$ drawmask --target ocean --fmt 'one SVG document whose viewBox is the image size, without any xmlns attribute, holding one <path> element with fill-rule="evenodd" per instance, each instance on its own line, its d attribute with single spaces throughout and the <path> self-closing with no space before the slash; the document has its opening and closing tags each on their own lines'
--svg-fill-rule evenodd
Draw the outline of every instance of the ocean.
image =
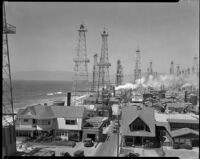
<svg viewBox="0 0 200 159">
<path fill-rule="evenodd" d="M 14 80 L 12 81 L 13 89 L 13 101 L 14 109 L 16 109 L 30 105 L 36 104 L 43 103 L 56 100 L 62 100 L 66 98 L 67 92 L 71 91 L 73 82 L 71 81 L 41 81 L 21 80 Z"/>
</svg>

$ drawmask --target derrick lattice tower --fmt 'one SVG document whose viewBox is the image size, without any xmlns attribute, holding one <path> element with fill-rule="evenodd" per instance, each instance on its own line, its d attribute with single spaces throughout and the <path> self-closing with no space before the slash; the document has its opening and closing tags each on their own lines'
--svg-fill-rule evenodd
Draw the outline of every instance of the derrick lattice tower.
<svg viewBox="0 0 200 159">
<path fill-rule="evenodd" d="M 174 65 L 173 61 L 171 61 L 170 68 L 170 75 L 174 75 Z"/>
<path fill-rule="evenodd" d="M 123 79 L 123 68 L 121 64 L 121 62 L 119 59 L 117 62 L 117 66 L 116 79 L 116 86 L 122 85 Z"/>
<path fill-rule="evenodd" d="M 108 34 L 105 30 L 105 27 L 104 30 L 102 34 L 101 33 L 102 39 L 102 43 L 101 52 L 100 61 L 98 65 L 99 67 L 99 73 L 98 77 L 99 75 L 98 82 L 98 91 L 103 88 L 110 89 L 110 84 L 109 71 L 109 67 L 112 65 L 109 63 L 108 54 Z"/>
<path fill-rule="evenodd" d="M 94 59 L 93 69 L 92 80 L 92 91 L 95 92 L 97 91 L 98 81 L 98 55 L 96 54 L 95 53 L 93 57 Z"/>
<path fill-rule="evenodd" d="M 86 40 L 86 32 L 87 30 L 83 24 L 81 24 L 79 29 L 78 30 L 78 37 L 79 37 L 78 41 L 77 52 L 76 56 L 73 61 L 74 61 L 75 65 L 74 71 L 73 88 L 72 92 L 73 92 L 74 99 L 76 100 L 76 97 L 84 94 L 89 92 L 88 72 L 88 68 L 87 64 L 89 63 L 89 59 L 87 57 Z"/>
<path fill-rule="evenodd" d="M 8 34 L 15 34 L 16 32 L 16 27 L 7 23 L 6 17 L 5 4 L 4 2 L 3 5 L 3 27 L 2 32 L 3 36 L 2 43 L 2 88 L 3 86 L 2 93 L 2 157 L 7 156 L 9 156 L 15 153 L 16 153 L 16 140 L 15 123 L 13 103 L 12 85 L 11 74 L 10 62 L 9 51 L 8 38 Z"/>
<path fill-rule="evenodd" d="M 199 76 L 199 72 L 198 61 L 198 57 L 196 56 L 195 55 L 192 69 L 192 73 L 197 75 L 198 76 Z"/>
<path fill-rule="evenodd" d="M 181 75 L 180 65 L 177 65 L 177 69 L 176 74 L 177 76 Z"/>
<path fill-rule="evenodd" d="M 135 84 L 137 79 L 141 79 L 141 59 L 140 50 L 138 49 L 137 48 L 136 53 L 135 65 L 134 72 L 134 82 Z"/>
<path fill-rule="evenodd" d="M 3 125 L 14 125 L 14 114 L 13 101 L 12 86 L 11 75 L 10 62 L 9 53 L 8 38 L 8 34 L 15 34 L 16 32 L 16 27 L 12 25 L 7 23 L 6 18 L 5 4 L 3 4 L 3 33 L 2 52 L 3 55 L 2 56 L 3 59 L 2 64 L 2 69 L 3 77 L 2 81 L 3 87 L 3 98 L 2 107 L 3 105 L 2 111 Z"/>
</svg>

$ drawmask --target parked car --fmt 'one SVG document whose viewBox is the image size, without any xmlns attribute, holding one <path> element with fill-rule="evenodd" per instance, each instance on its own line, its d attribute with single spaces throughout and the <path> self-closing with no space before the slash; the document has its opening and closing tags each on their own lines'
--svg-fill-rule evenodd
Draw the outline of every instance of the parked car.
<svg viewBox="0 0 200 159">
<path fill-rule="evenodd" d="M 78 150 L 74 152 L 74 157 L 86 157 L 84 155 L 84 151 L 82 150 Z"/>
<path fill-rule="evenodd" d="M 67 152 L 62 152 L 61 151 L 60 156 L 71 157 L 73 157 Z"/>
<path fill-rule="evenodd" d="M 119 154 L 119 157 L 128 157 L 128 155 L 124 154 Z"/>
<path fill-rule="evenodd" d="M 139 157 L 139 154 L 138 153 L 130 152 L 129 151 L 128 157 Z"/>
<path fill-rule="evenodd" d="M 192 150 L 192 146 L 189 144 L 182 144 L 181 143 L 180 148 L 191 150 Z"/>
<path fill-rule="evenodd" d="M 92 147 L 94 144 L 92 139 L 90 138 L 85 138 L 84 141 L 84 146 L 87 147 Z"/>
<path fill-rule="evenodd" d="M 113 129 L 113 133 L 117 133 L 118 129 L 114 127 Z"/>
<path fill-rule="evenodd" d="M 179 144 L 173 144 L 173 149 L 179 149 L 180 148 Z"/>
</svg>

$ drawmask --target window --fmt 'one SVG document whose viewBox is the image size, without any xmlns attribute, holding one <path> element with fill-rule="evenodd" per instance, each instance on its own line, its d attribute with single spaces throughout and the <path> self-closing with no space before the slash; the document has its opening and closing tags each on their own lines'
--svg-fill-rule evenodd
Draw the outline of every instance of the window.
<svg viewBox="0 0 200 159">
<path fill-rule="evenodd" d="M 24 119 L 24 122 L 28 122 L 28 119 Z"/>
<path fill-rule="evenodd" d="M 179 138 L 176 138 L 174 139 L 175 143 L 179 143 Z"/>
<path fill-rule="evenodd" d="M 51 123 L 51 121 L 49 120 L 39 120 L 38 123 L 40 125 L 50 125 Z"/>
<path fill-rule="evenodd" d="M 68 125 L 76 125 L 76 120 L 65 120 L 65 124 Z"/>
<path fill-rule="evenodd" d="M 185 139 L 181 138 L 180 139 L 180 143 L 185 143 Z"/>
<path fill-rule="evenodd" d="M 36 124 L 36 120 L 34 118 L 33 120 L 33 124 Z"/>
</svg>

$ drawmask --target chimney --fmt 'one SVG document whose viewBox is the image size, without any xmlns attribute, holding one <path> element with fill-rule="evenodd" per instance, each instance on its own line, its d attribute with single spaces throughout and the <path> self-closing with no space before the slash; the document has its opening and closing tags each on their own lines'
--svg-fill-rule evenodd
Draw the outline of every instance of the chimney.
<svg viewBox="0 0 200 159">
<path fill-rule="evenodd" d="M 185 96 L 184 101 L 187 102 L 187 91 L 185 91 Z"/>
<path fill-rule="evenodd" d="M 68 92 L 67 95 L 67 106 L 70 106 L 71 102 L 71 92 Z"/>
</svg>

